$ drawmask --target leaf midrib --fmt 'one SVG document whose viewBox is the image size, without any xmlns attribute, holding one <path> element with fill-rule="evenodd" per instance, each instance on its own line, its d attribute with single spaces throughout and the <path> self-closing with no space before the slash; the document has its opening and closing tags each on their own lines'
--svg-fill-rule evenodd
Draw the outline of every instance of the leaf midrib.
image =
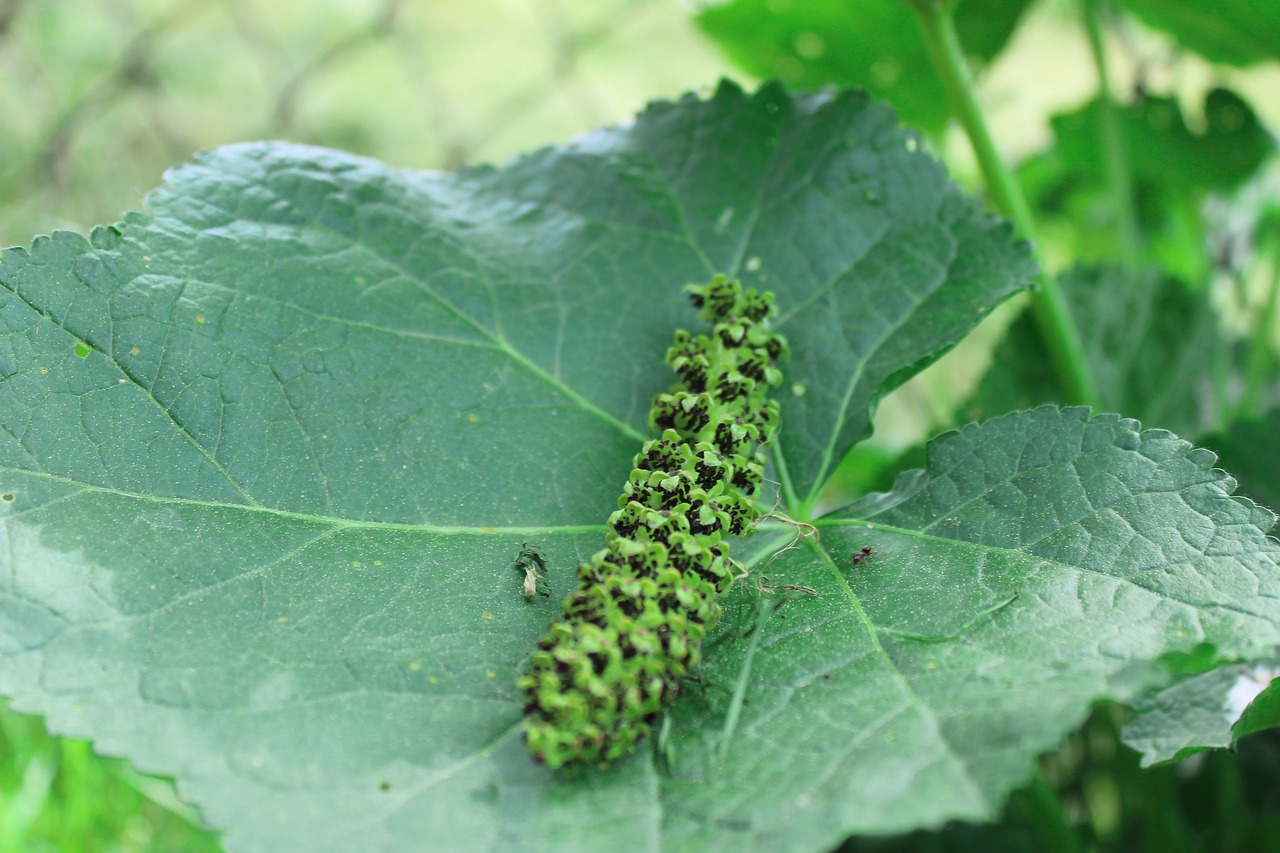
<svg viewBox="0 0 1280 853">
<path fill-rule="evenodd" d="M 985 801 L 981 786 L 969 770 L 969 766 L 944 733 L 943 725 L 933 708 L 920 697 L 907 677 L 897 666 L 880 641 L 880 630 L 870 619 L 843 573 L 815 537 L 815 541 L 807 542 L 808 546 L 815 554 L 818 560 L 825 564 L 848 601 L 855 617 L 862 625 L 872 645 L 872 653 L 885 662 L 897 681 L 907 703 L 918 710 L 929 722 L 933 729 L 936 742 L 941 745 L 953 766 L 958 777 L 967 783 L 967 793 L 980 807 Z"/>
</svg>

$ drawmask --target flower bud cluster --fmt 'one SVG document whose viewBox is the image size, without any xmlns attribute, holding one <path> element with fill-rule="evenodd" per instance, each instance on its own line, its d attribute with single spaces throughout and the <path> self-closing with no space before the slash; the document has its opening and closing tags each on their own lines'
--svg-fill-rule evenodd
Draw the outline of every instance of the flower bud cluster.
<svg viewBox="0 0 1280 853">
<path fill-rule="evenodd" d="M 739 283 L 718 275 L 712 283 L 687 289 L 702 318 L 714 325 L 711 334 L 694 336 L 679 330 L 665 360 L 681 380 L 654 400 L 649 423 L 661 437 L 647 442 L 634 460 L 634 468 L 608 524 L 607 547 L 578 568 L 579 587 L 565 601 L 565 619 L 553 623 L 533 655 L 530 670 L 517 681 L 527 695 L 525 734 L 532 757 L 550 766 L 611 760 L 629 753 L 679 691 L 682 680 L 700 660 L 700 644 L 721 613 L 715 598 L 733 583 L 727 538 L 749 536 L 760 514 L 753 503 L 763 483 L 764 458 L 759 448 L 775 434 L 778 406 L 764 397 L 767 386 L 781 381 L 775 364 L 787 351 L 784 339 L 769 330 L 768 319 L 775 311 L 771 294 L 741 290 Z"/>
</svg>

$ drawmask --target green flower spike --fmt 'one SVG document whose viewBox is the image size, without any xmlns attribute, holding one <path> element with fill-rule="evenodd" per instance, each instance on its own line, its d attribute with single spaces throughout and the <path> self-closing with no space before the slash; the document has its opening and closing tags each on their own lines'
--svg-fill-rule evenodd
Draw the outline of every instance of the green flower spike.
<svg viewBox="0 0 1280 853">
<path fill-rule="evenodd" d="M 525 733 L 532 757 L 550 766 L 609 761 L 628 754 L 647 733 L 656 717 L 678 694 L 682 680 L 699 661 L 702 641 L 721 614 L 716 600 L 734 581 L 726 536 L 749 536 L 761 514 L 753 503 L 763 483 L 764 457 L 758 448 L 772 438 L 778 422 L 778 404 L 765 399 L 765 390 L 782 379 L 774 364 L 786 353 L 785 339 L 769 330 L 768 319 L 775 312 L 772 294 L 741 290 L 739 283 L 718 275 L 709 285 L 688 287 L 692 302 L 713 326 L 711 334 L 694 336 L 679 330 L 665 360 L 681 381 L 654 399 L 649 424 L 661 437 L 647 442 L 634 460 L 634 468 L 608 524 L 607 547 L 578 568 L 579 587 L 564 601 L 565 619 L 552 624 L 517 685 L 527 693 Z"/>
</svg>

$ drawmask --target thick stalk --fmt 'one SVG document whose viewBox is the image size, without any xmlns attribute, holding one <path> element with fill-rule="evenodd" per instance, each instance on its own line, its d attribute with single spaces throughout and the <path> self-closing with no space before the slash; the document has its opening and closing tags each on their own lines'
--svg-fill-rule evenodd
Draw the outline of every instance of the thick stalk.
<svg viewBox="0 0 1280 853">
<path fill-rule="evenodd" d="M 1063 853 L 1081 853 L 1082 847 L 1078 833 L 1065 813 L 1060 797 L 1050 788 L 1041 775 L 1037 773 L 1028 787 L 1029 803 L 1031 809 L 1033 829 L 1043 849 L 1059 851 Z"/>
<path fill-rule="evenodd" d="M 1033 219 L 1025 199 L 1012 174 L 1000 158 L 976 96 L 950 11 L 951 4 L 940 0 L 908 0 L 916 12 L 932 62 L 948 93 L 953 113 L 960 122 L 971 144 L 993 201 L 1000 212 L 1012 221 L 1019 232 L 1034 243 Z M 1071 319 L 1065 298 L 1055 279 L 1044 272 L 1042 263 L 1037 279 L 1038 289 L 1032 293 L 1032 309 L 1043 341 L 1048 349 L 1065 402 L 1097 406 L 1096 390 L 1078 331 Z M 1033 248 L 1039 262 L 1039 252 Z"/>
<path fill-rule="evenodd" d="M 1142 247 L 1140 231 L 1134 205 L 1135 196 L 1126 143 L 1121 128 L 1118 108 L 1113 98 L 1103 38 L 1102 13 L 1102 0 L 1084 0 L 1084 20 L 1098 79 L 1099 139 L 1105 175 L 1121 243 L 1121 264 L 1130 269 L 1140 265 Z"/>
<path fill-rule="evenodd" d="M 1245 387 L 1237 416 L 1247 418 L 1260 418 L 1262 414 L 1262 391 L 1265 384 L 1272 376 L 1272 336 L 1280 306 L 1280 251 L 1273 251 L 1272 261 L 1275 267 L 1272 271 L 1272 281 L 1264 306 L 1251 335 L 1245 381 Z"/>
</svg>

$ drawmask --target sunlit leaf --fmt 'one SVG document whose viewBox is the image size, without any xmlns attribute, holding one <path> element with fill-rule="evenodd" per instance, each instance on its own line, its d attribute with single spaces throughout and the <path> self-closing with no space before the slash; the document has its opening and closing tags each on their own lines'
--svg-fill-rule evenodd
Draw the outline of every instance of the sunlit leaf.
<svg viewBox="0 0 1280 853">
<path fill-rule="evenodd" d="M 774 459 L 791 506 L 809 501 L 851 444 L 868 435 L 873 401 L 958 341 L 991 307 L 1029 282 L 1028 246 L 954 187 L 890 111 L 857 94 L 791 96 L 775 86 L 749 96 L 727 85 L 710 98 L 652 105 L 633 126 L 605 130 L 500 167 L 421 175 L 331 151 L 272 143 L 220 148 L 172 171 L 142 213 L 85 237 L 62 232 L 0 259 L 0 512 L 3 521 L 0 688 L 21 711 L 45 713 L 52 730 L 92 738 L 103 753 L 128 756 L 140 769 L 171 775 L 234 851 L 549 848 L 557 850 L 678 847 L 702 831 L 678 816 L 680 791 L 646 752 L 607 771 L 561 776 L 532 764 L 517 733 L 524 703 L 513 683 L 582 559 L 602 545 L 603 526 L 647 429 L 649 399 L 673 380 L 662 360 L 675 329 L 697 323 L 680 289 L 722 271 L 775 292 L 791 347 Z M 553 598 L 526 600 L 512 561 L 527 542 L 546 553 Z M 814 818 L 827 843 L 850 826 L 838 809 Z M 739 809 L 736 783 L 726 776 L 713 811 Z M 746 648 L 724 633 L 724 651 Z"/>
</svg>

